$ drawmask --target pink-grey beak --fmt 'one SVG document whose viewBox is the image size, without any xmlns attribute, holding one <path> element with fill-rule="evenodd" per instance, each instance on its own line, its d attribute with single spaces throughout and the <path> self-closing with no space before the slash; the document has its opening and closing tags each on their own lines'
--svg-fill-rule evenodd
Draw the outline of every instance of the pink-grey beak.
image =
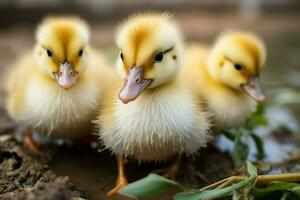
<svg viewBox="0 0 300 200">
<path fill-rule="evenodd" d="M 77 80 L 77 74 L 74 70 L 72 66 L 69 62 L 66 61 L 62 63 L 59 63 L 59 70 L 56 72 L 54 74 L 58 83 L 63 89 L 67 90 L 74 86 Z"/>
<path fill-rule="evenodd" d="M 262 91 L 261 86 L 260 88 L 259 80 L 257 76 L 252 76 L 249 81 L 249 83 L 241 85 L 242 89 L 251 97 L 258 102 L 262 103 L 266 101 L 266 98 Z"/>
<path fill-rule="evenodd" d="M 150 79 L 145 79 L 144 76 L 144 69 L 143 67 L 139 67 L 133 66 L 133 67 L 129 69 L 128 73 L 124 81 L 124 85 L 119 94 L 119 99 L 125 104 L 129 103 L 131 101 L 135 100 L 152 82 L 152 80 Z"/>
</svg>

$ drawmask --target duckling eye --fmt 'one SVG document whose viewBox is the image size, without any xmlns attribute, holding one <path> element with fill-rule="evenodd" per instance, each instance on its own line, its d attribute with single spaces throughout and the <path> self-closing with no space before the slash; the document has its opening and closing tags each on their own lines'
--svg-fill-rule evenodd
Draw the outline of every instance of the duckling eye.
<svg viewBox="0 0 300 200">
<path fill-rule="evenodd" d="M 120 57 L 123 61 L 124 57 L 123 54 L 124 53 L 120 52 Z"/>
<path fill-rule="evenodd" d="M 234 64 L 235 69 L 240 71 L 242 69 L 242 65 L 237 63 Z"/>
<path fill-rule="evenodd" d="M 52 57 L 52 54 L 51 50 L 47 49 L 47 55 L 50 57 Z"/>
<path fill-rule="evenodd" d="M 79 53 L 77 54 L 81 57 L 83 53 L 83 49 L 80 49 Z"/>
<path fill-rule="evenodd" d="M 160 52 L 156 53 L 156 54 L 154 58 L 154 62 L 161 62 L 163 60 L 164 54 L 163 52 Z"/>
</svg>

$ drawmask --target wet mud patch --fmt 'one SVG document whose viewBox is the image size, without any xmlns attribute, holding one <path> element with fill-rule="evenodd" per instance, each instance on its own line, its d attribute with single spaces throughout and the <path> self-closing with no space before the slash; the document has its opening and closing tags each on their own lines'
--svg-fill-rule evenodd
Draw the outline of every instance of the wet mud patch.
<svg viewBox="0 0 300 200">
<path fill-rule="evenodd" d="M 45 159 L 40 159 L 45 157 L 41 155 L 35 158 L 25 153 L 17 142 L 12 138 L 8 138 L 3 134 L 0 138 L 6 137 L 6 141 L 2 141 L 0 144 L 0 199 L 15 199 L 36 200 L 43 199 L 45 200 L 50 199 L 70 199 L 74 197 L 88 198 L 86 194 L 79 190 L 72 184 L 67 176 L 59 176 L 52 171 L 47 164 Z"/>
</svg>

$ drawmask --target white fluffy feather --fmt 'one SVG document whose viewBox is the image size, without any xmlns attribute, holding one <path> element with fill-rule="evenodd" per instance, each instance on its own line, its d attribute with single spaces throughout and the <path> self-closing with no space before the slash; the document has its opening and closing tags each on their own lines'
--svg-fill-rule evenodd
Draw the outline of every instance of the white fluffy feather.
<svg viewBox="0 0 300 200">
<path fill-rule="evenodd" d="M 115 102 L 117 107 L 113 115 L 115 120 L 108 124 L 102 123 L 101 117 L 97 123 L 101 125 L 101 135 L 106 147 L 110 149 L 117 154 L 122 154 L 126 156 L 132 156 L 140 161 L 157 161 L 164 160 L 175 154 L 195 154 L 200 147 L 206 146 L 207 142 L 212 136 L 207 132 L 209 125 L 206 114 L 199 109 L 198 101 L 192 98 L 191 90 L 177 85 L 168 85 L 154 91 L 156 92 L 146 92 L 134 101 L 128 104 L 123 104 L 119 101 Z"/>
<path fill-rule="evenodd" d="M 20 117 L 20 122 L 25 125 L 33 128 L 42 134 L 50 135 L 54 137 L 65 138 L 69 138 L 69 139 L 81 137 L 86 134 L 88 134 L 91 124 L 90 120 L 94 118 L 96 109 L 98 106 L 100 90 L 99 87 L 94 79 L 86 79 L 81 82 L 79 82 L 77 86 L 68 91 L 66 91 L 58 86 L 55 82 L 48 82 L 44 83 L 38 80 L 40 77 L 34 77 L 28 84 L 24 99 L 26 103 L 26 107 Z M 47 85 L 41 85 L 41 83 L 45 84 Z"/>
<path fill-rule="evenodd" d="M 255 110 L 257 103 L 247 95 L 242 93 L 232 92 L 234 94 L 228 95 L 223 94 L 228 94 L 228 90 L 227 93 L 211 93 L 211 96 L 206 96 L 207 100 L 206 102 L 210 110 L 214 116 L 215 123 L 218 127 L 222 127 L 224 129 L 228 128 L 237 127 L 243 124 L 249 116 L 249 114 Z"/>
</svg>

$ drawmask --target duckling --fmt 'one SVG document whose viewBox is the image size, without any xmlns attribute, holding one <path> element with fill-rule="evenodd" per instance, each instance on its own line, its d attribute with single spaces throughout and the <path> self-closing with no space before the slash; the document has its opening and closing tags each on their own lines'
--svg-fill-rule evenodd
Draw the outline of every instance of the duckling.
<svg viewBox="0 0 300 200">
<path fill-rule="evenodd" d="M 110 70 L 100 52 L 92 49 L 89 44 L 89 29 L 86 23 L 81 19 L 73 17 L 51 17 L 45 19 L 38 27 L 36 33 L 36 43 L 34 49 L 28 53 L 22 56 L 12 68 L 8 76 L 7 85 L 7 94 L 8 94 L 6 107 L 10 116 L 24 128 L 24 145 L 33 151 L 37 150 L 35 142 L 31 139 L 31 131 L 35 131 L 41 134 L 55 138 L 76 139 L 82 138 L 91 133 L 92 125 L 91 121 L 96 115 L 101 95 L 105 89 L 111 74 Z"/>
<path fill-rule="evenodd" d="M 259 82 L 259 77 L 264 67 L 266 56 L 265 46 L 262 40 L 252 33 L 235 31 L 227 31 L 220 36 L 212 48 L 202 45 L 194 44 L 187 48 L 186 53 L 186 73 L 189 73 L 194 79 L 198 79 L 198 83 L 208 109 L 212 113 L 214 120 L 214 125 L 217 130 L 235 127 L 242 125 L 256 107 L 257 102 L 264 102 L 266 99 L 261 89 Z"/>
<path fill-rule="evenodd" d="M 210 137 L 209 131 L 209 122 L 206 114 L 202 109 L 199 90 L 192 87 L 192 83 L 180 73 L 184 62 L 184 47 L 181 35 L 177 27 L 168 14 L 147 14 L 141 14 L 131 17 L 120 26 L 116 36 L 116 42 L 120 52 L 116 65 L 118 73 L 124 81 L 116 82 L 103 99 L 103 105 L 97 123 L 100 128 L 99 134 L 106 148 L 111 150 L 117 156 L 118 166 L 118 176 L 115 188 L 109 192 L 108 196 L 118 193 L 127 183 L 124 160 L 129 156 L 140 162 L 147 161 L 163 161 L 177 155 L 186 154 L 193 154 L 206 145 Z M 177 158 L 170 170 L 176 171 Z"/>
</svg>

